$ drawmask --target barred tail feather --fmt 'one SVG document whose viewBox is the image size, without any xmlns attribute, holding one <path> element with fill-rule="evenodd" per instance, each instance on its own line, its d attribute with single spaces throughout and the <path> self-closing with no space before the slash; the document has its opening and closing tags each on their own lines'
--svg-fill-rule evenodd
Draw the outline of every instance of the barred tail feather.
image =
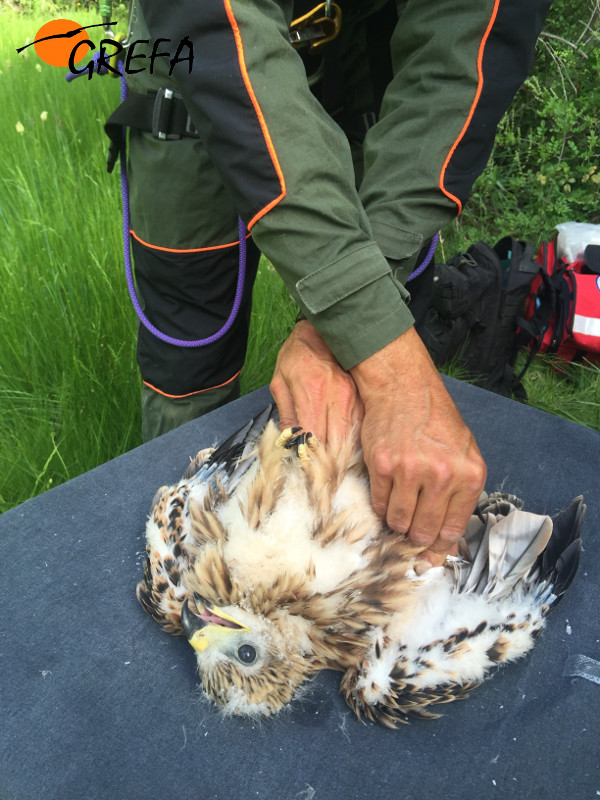
<svg viewBox="0 0 600 800">
<path fill-rule="evenodd" d="M 578 497 L 554 519 L 521 510 L 513 501 L 512 496 L 497 493 L 479 503 L 479 514 L 472 517 L 460 546 L 461 562 L 455 564 L 457 591 L 478 593 L 496 601 L 508 596 L 521 581 L 530 585 L 554 583 L 553 594 L 564 593 L 576 573 L 581 545 L 579 535 L 585 509 L 582 498 Z"/>
<path fill-rule="evenodd" d="M 553 519 L 553 534 L 544 552 L 540 554 L 530 573 L 528 580 L 552 587 L 552 601 L 549 605 L 553 609 L 569 587 L 578 569 L 582 545 L 582 541 L 580 537 L 581 529 L 586 509 L 582 495 L 575 499 Z"/>
</svg>

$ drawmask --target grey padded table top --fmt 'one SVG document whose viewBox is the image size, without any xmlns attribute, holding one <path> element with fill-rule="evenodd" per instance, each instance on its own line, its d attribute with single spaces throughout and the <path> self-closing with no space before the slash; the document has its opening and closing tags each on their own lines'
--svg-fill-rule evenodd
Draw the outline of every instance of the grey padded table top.
<svg viewBox="0 0 600 800">
<path fill-rule="evenodd" d="M 581 492 L 589 506 L 584 528 L 584 552 L 579 573 L 529 658 L 499 671 L 464 702 L 445 707 L 440 721 L 417 721 L 393 731 L 357 722 L 337 692 L 338 675 L 321 672 L 302 702 L 272 721 L 256 722 L 224 717 L 201 699 L 192 650 L 184 639 L 167 636 L 138 605 L 134 590 L 142 570 L 145 518 L 156 488 L 178 479 L 195 451 L 222 439 L 270 401 L 265 388 L 114 460 L 0 516 L 0 573 L 2 593 L 0 624 L 0 800 L 59 800 L 105 798 L 112 800 L 298 798 L 306 800 L 466 798 L 591 799 L 600 795 L 600 684 L 563 674 L 569 656 L 581 655 L 600 661 L 600 434 L 457 381 L 448 381 L 450 390 L 476 436 L 488 465 L 488 489 L 503 488 L 524 498 L 528 510 L 554 513 Z"/>
</svg>

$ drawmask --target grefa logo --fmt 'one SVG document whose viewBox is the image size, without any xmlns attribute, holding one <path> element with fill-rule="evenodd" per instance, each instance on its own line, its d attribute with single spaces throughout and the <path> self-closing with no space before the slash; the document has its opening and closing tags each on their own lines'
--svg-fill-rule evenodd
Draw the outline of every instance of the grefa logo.
<svg viewBox="0 0 600 800">
<path fill-rule="evenodd" d="M 72 74 L 79 75 L 88 72 L 88 80 L 103 67 L 108 71 L 119 76 L 138 73 L 148 69 L 153 72 L 155 60 L 159 58 L 169 58 L 169 75 L 171 75 L 175 66 L 180 63 L 186 63 L 191 74 L 194 59 L 193 44 L 187 36 L 178 43 L 172 56 L 168 47 L 171 39 L 159 38 L 154 41 L 151 50 L 144 51 L 143 45 L 149 46 L 150 42 L 146 40 L 133 41 L 125 47 L 117 40 L 110 38 L 100 39 L 98 47 L 88 36 L 86 32 L 90 28 L 105 27 L 104 22 L 96 25 L 82 26 L 72 20 L 60 18 L 46 23 L 37 31 L 34 40 L 17 49 L 17 54 L 33 45 L 39 58 L 49 65 L 69 68 Z M 96 51 L 97 55 L 81 68 L 75 66 Z M 122 61 L 123 73 L 117 65 L 117 59 L 126 49 L 126 53 Z M 142 62 L 147 59 L 148 66 Z"/>
</svg>

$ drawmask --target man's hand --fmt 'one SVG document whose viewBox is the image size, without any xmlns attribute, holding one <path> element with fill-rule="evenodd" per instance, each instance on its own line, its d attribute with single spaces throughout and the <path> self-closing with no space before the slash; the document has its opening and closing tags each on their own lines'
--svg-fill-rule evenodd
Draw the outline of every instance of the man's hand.
<svg viewBox="0 0 600 800">
<path fill-rule="evenodd" d="M 441 565 L 461 537 L 485 483 L 486 467 L 473 436 L 460 415 L 418 334 L 413 328 L 350 370 L 365 407 L 361 436 L 365 460 L 370 476 L 373 507 L 394 531 L 407 532 L 411 541 L 424 549 L 423 557 L 434 566 Z"/>
<path fill-rule="evenodd" d="M 363 408 L 355 384 L 349 373 L 342 369 L 318 332 L 307 320 L 300 320 L 280 350 L 270 388 L 279 410 L 281 429 L 298 425 L 312 432 L 324 443 L 342 439 L 349 433 L 353 425 L 363 418 Z"/>
<path fill-rule="evenodd" d="M 308 321 L 300 321 L 280 351 L 270 388 L 279 409 L 281 428 L 299 425 L 313 432 L 323 443 L 344 437 L 356 422 L 362 421 L 361 440 L 371 483 L 372 502 L 375 510 L 394 531 L 407 533 L 414 544 L 423 548 L 423 558 L 434 566 L 441 565 L 463 534 L 485 482 L 486 468 L 473 436 L 460 415 L 419 336 L 413 328 L 350 370 L 351 375 L 342 369 L 320 335 Z"/>
</svg>

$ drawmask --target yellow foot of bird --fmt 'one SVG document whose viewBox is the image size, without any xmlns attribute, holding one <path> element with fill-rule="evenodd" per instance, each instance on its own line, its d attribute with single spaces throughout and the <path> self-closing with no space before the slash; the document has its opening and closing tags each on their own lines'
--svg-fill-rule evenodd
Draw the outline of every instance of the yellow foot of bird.
<svg viewBox="0 0 600 800">
<path fill-rule="evenodd" d="M 310 457 L 310 450 L 316 449 L 318 442 L 315 436 L 310 432 L 304 432 L 300 426 L 293 427 L 284 429 L 276 441 L 276 447 L 283 448 L 288 450 L 295 449 L 298 457 L 302 461 L 307 461 Z"/>
</svg>

